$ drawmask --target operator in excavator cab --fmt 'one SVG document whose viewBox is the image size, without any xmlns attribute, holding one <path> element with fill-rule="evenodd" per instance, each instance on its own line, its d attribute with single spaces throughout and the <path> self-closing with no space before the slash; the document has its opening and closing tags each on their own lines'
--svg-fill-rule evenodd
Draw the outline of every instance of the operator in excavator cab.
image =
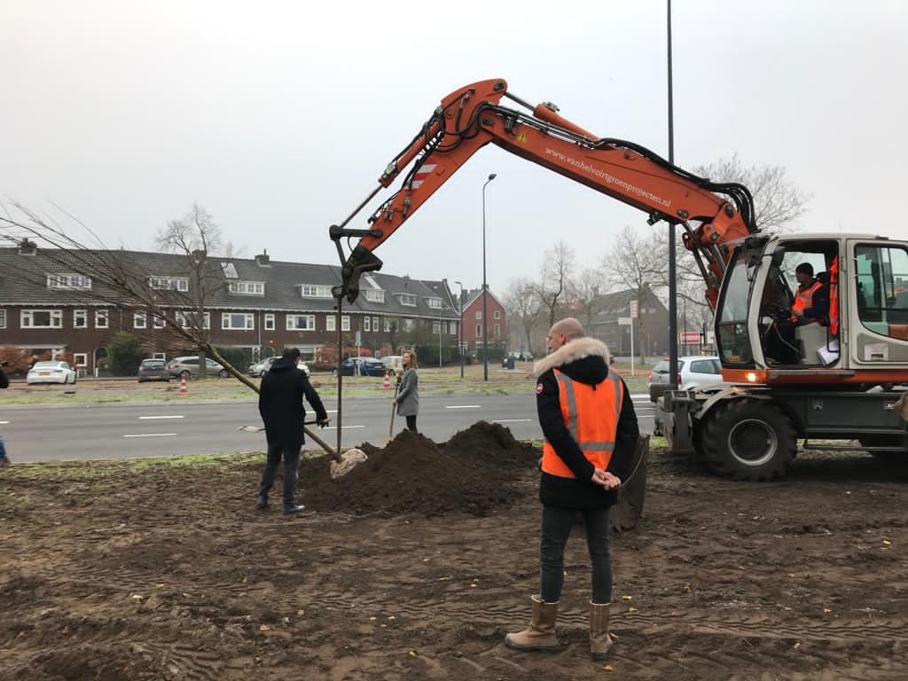
<svg viewBox="0 0 908 681">
<path fill-rule="evenodd" d="M 806 262 L 798 265 L 795 274 L 799 286 L 792 305 L 789 320 L 792 324 L 801 325 L 812 323 L 819 323 L 824 326 L 828 325 L 828 320 L 830 296 L 828 286 L 814 277 L 813 265 Z"/>
</svg>

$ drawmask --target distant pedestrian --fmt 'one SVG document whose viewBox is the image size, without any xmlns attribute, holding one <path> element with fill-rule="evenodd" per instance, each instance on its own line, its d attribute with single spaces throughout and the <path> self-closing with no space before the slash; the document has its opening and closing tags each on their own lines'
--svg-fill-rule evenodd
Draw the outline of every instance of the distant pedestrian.
<svg viewBox="0 0 908 681">
<path fill-rule="evenodd" d="M 7 454 L 4 441 L 1 432 L 0 434 L 0 466 L 7 466 L 11 464 L 11 462 Z M 6 365 L 5 361 L 0 362 L 0 389 L 6 389 L 9 385 L 9 380 L 2 367 Z"/>
<path fill-rule="evenodd" d="M 406 350 L 403 354 L 403 364 L 404 372 L 400 380 L 398 393 L 394 401 L 397 408 L 397 414 L 406 418 L 407 428 L 413 432 L 417 432 L 417 417 L 419 409 L 418 372 L 418 361 L 415 352 Z"/>
<path fill-rule="evenodd" d="M 283 458 L 284 466 L 283 507 L 285 515 L 303 511 L 305 506 L 295 503 L 294 496 L 297 483 L 301 449 L 304 442 L 303 430 L 305 418 L 304 396 L 316 413 L 316 423 L 321 427 L 328 425 L 328 415 L 320 398 L 304 371 L 298 368 L 301 352 L 296 348 L 287 348 L 262 379 L 259 398 L 259 409 L 265 428 L 268 447 L 266 465 L 262 476 L 257 504 L 258 508 L 264 510 L 268 505 L 268 493 L 273 485 L 277 469 Z"/>
</svg>

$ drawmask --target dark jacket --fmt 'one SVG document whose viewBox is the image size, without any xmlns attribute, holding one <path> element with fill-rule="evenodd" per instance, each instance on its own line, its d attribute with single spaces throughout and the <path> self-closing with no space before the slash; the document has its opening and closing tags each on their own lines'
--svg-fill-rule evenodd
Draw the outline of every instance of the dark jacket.
<svg viewBox="0 0 908 681">
<path fill-rule="evenodd" d="M 803 313 L 805 318 L 814 319 L 825 325 L 828 318 L 830 301 L 830 294 L 828 286 L 823 284 L 812 294 L 811 306 L 804 309 Z M 816 283 L 818 279 L 812 279 L 807 284 L 799 286 L 799 291 L 805 291 Z"/>
<path fill-rule="evenodd" d="M 534 365 L 534 373 L 539 377 L 536 388 L 538 417 L 544 436 L 576 477 L 566 478 L 541 472 L 540 499 L 543 505 L 574 509 L 596 508 L 613 505 L 617 500 L 617 490 L 607 490 L 591 482 L 594 469 L 571 435 L 562 417 L 558 384 L 553 369 L 557 368 L 573 380 L 589 385 L 598 385 L 606 381 L 610 370 L 607 363 L 609 355 L 606 344 L 591 338 L 582 338 L 571 341 Z M 628 473 L 639 434 L 637 419 L 629 392 L 622 379 L 623 398 L 614 441 L 615 445 L 607 470 L 624 481 Z"/>
<path fill-rule="evenodd" d="M 4 371 L 0 367 L 0 389 L 4 389 L 8 388 L 9 384 L 9 380 Z"/>
<path fill-rule="evenodd" d="M 305 410 L 302 400 L 304 396 L 315 411 L 317 420 L 327 420 L 327 413 L 320 398 L 303 371 L 298 369 L 291 359 L 281 358 L 275 362 L 262 379 L 259 398 L 259 409 L 266 431 L 268 445 L 286 448 L 300 448 L 304 442 L 303 429 Z"/>
</svg>

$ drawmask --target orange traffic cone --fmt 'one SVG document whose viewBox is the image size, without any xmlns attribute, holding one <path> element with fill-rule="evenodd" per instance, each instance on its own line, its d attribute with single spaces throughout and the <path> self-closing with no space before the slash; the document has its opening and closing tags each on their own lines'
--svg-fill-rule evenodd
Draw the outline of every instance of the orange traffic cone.
<svg viewBox="0 0 908 681">
<path fill-rule="evenodd" d="M 183 395 L 187 395 L 188 394 L 188 390 L 187 383 L 185 376 L 181 377 L 181 382 L 179 390 L 179 394 Z"/>
<path fill-rule="evenodd" d="M 384 381 L 383 388 L 386 389 L 390 389 L 391 387 L 389 372 L 386 370 L 384 377 Z"/>
</svg>

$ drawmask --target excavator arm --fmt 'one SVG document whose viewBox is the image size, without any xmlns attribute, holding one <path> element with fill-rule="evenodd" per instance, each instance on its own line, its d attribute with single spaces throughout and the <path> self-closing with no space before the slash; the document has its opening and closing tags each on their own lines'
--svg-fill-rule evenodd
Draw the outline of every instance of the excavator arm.
<svg viewBox="0 0 908 681">
<path fill-rule="evenodd" d="M 334 290 L 335 296 L 353 302 L 358 296 L 360 275 L 381 268 L 382 262 L 373 252 L 399 228 L 480 148 L 490 143 L 648 213 L 650 225 L 661 220 L 682 225 L 684 247 L 693 252 L 706 286 L 706 296 L 714 309 L 731 250 L 728 243 L 756 232 L 752 196 L 745 186 L 735 183 L 715 183 L 687 172 L 639 145 L 616 139 L 600 138 L 560 116 L 557 107 L 547 102 L 533 107 L 509 92 L 506 82 L 498 78 L 475 83 L 455 91 L 443 99 L 411 143 L 388 164 L 370 195 L 339 225 L 330 226 L 329 235 L 335 242 L 342 265 L 342 284 Z M 368 218 L 369 229 L 349 229 L 345 226 L 381 191 L 400 180 L 399 188 Z M 360 239 L 345 255 L 341 240 Z M 504 97 L 526 110 L 501 106 Z"/>
</svg>

